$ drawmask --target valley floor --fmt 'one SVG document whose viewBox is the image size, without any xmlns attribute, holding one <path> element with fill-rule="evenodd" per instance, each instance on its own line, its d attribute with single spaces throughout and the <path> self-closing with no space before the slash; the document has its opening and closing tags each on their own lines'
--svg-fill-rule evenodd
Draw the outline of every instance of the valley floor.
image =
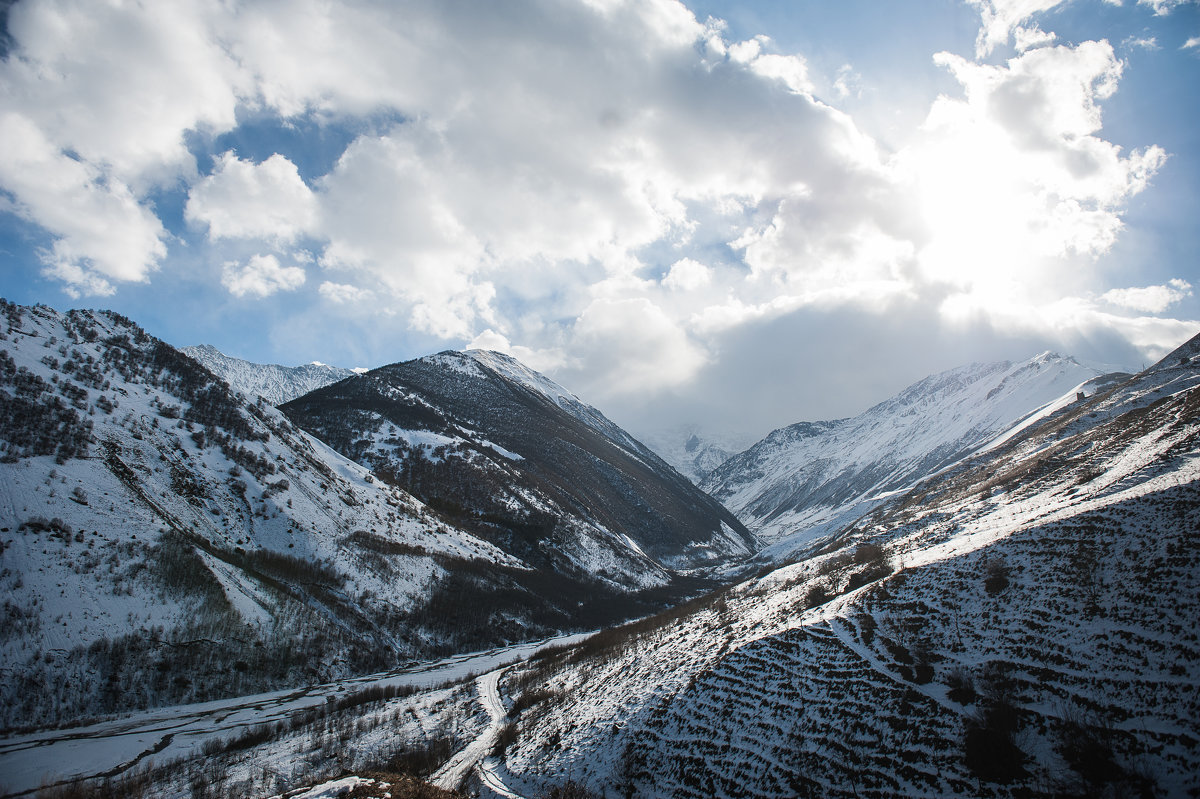
<svg viewBox="0 0 1200 799">
<path fill-rule="evenodd" d="M 261 746 L 252 737 L 281 738 L 283 743 L 298 743 L 298 734 L 308 732 L 305 745 L 315 737 L 300 722 L 332 709 L 362 711 L 349 713 L 351 724 L 360 726 L 373 713 L 382 717 L 402 705 L 404 718 L 374 742 L 377 749 L 394 748 L 395 741 L 411 733 L 431 739 L 440 726 L 449 725 L 457 738 L 472 740 L 488 723 L 472 717 L 460 718 L 461 709 L 472 707 L 473 675 L 490 675 L 493 692 L 498 667 L 525 659 L 545 647 L 568 645 L 587 636 L 573 635 L 460 656 L 398 670 L 331 683 L 226 700 L 158 709 L 69 729 L 43 731 L 0 739 L 0 797 L 28 796 L 39 789 L 86 779 L 119 779 L 172 762 L 185 763 L 218 752 L 250 751 L 254 754 L 225 777 L 229 783 L 253 781 L 255 774 L 273 785 L 311 778 L 313 771 L 307 759 L 290 746 Z M 371 755 L 371 741 L 354 742 L 363 749 L 354 755 L 364 761 Z M 480 758 L 463 758 L 457 775 L 461 778 Z M 455 787 L 454 780 L 444 775 L 445 788 Z M 391 694 L 392 703 L 378 701 Z"/>
</svg>

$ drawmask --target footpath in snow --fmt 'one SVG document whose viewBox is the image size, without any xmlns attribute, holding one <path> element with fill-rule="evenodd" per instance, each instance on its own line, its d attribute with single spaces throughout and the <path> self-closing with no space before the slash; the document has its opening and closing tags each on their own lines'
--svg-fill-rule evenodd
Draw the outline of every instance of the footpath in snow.
<svg viewBox="0 0 1200 799">
<path fill-rule="evenodd" d="M 457 790 L 472 770 L 489 756 L 497 743 L 502 729 L 509 719 L 500 697 L 498 683 L 505 669 L 498 669 L 478 677 L 476 683 L 479 699 L 490 718 L 490 723 L 481 733 L 479 737 L 453 756 L 445 765 L 434 774 L 431 780 L 436 786 L 449 790 Z M 481 769 L 481 777 L 485 786 L 497 795 L 511 799 L 523 799 L 520 795 L 509 789 L 494 768 Z"/>
</svg>

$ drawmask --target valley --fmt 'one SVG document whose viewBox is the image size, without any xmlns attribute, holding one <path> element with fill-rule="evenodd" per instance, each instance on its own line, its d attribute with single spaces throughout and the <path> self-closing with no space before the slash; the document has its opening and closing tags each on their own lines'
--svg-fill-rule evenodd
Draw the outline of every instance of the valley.
<svg viewBox="0 0 1200 799">
<path fill-rule="evenodd" d="M 1200 607 L 1200 390 L 1199 337 L 1139 374 L 1105 374 L 1049 352 L 1021 363 L 976 364 L 929 377 L 855 418 L 785 426 L 706 473 L 703 491 L 597 410 L 509 356 L 483 351 L 447 352 L 362 373 L 341 374 L 276 407 L 174 350 L 120 316 L 5 305 L 0 578 L 5 591 L 3 695 L 7 736 L 0 739 L 0 796 L 106 789 L 111 795 L 254 796 L 380 792 L 411 777 L 463 795 L 540 797 L 569 785 L 591 797 L 1200 796 Z"/>
</svg>

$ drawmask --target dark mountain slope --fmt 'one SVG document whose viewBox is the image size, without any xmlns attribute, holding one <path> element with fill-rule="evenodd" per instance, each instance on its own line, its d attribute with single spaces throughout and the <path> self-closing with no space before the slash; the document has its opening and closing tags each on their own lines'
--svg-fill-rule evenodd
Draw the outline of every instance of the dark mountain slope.
<svg viewBox="0 0 1200 799">
<path fill-rule="evenodd" d="M 498 352 L 449 352 L 384 367 L 311 393 L 281 407 L 292 420 L 339 451 L 442 511 L 459 524 L 530 564 L 563 572 L 593 575 L 612 584 L 633 587 L 665 584 L 676 570 L 708 565 L 749 554 L 754 541 L 744 527 L 727 511 L 605 417 L 547 379 Z"/>
</svg>

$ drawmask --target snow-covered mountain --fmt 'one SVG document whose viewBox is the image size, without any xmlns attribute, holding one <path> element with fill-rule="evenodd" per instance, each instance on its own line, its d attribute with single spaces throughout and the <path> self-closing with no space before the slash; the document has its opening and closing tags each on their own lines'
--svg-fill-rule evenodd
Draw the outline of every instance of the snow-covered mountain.
<svg viewBox="0 0 1200 799">
<path fill-rule="evenodd" d="M 483 764 L 484 781 L 529 796 L 569 778 L 605 795 L 652 797 L 845 797 L 1194 796 L 1200 794 L 1200 551 L 1193 540 L 1200 525 L 1200 370 L 1188 360 L 1200 337 L 1160 366 L 1050 414 L 913 491 L 899 493 L 835 536 L 819 554 L 674 610 L 529 661 L 500 680 L 519 715 L 501 760 Z"/>
<path fill-rule="evenodd" d="M 261 396 L 271 404 L 276 406 L 314 390 L 347 378 L 363 370 L 353 370 L 315 362 L 294 367 L 290 367 L 273 364 L 259 364 L 227 356 L 211 345 L 199 345 L 180 348 L 183 352 L 190 356 L 227 383 L 235 390 L 252 397 Z"/>
<path fill-rule="evenodd" d="M 880 499 L 946 467 L 1076 399 L 1077 393 L 1092 394 L 1109 379 L 1067 357 L 1045 352 L 1025 362 L 976 364 L 933 375 L 853 418 L 816 422 L 801 422 L 774 431 L 751 448 L 723 462 L 701 485 L 753 530 L 771 557 L 785 557 L 861 515 Z"/>
<path fill-rule="evenodd" d="M 642 499 L 642 488 L 671 492 L 669 476 L 643 480 L 652 457 L 593 410 L 563 393 L 552 404 L 571 422 L 527 429 L 542 448 L 575 448 L 611 478 L 606 489 L 587 482 L 572 498 L 593 504 L 586 535 L 573 536 L 560 554 L 537 548 L 545 534 L 584 527 L 580 508 L 563 509 L 565 493 L 518 483 L 540 477 L 506 448 L 519 447 L 540 464 L 533 448 L 497 431 L 493 445 L 474 435 L 460 450 L 448 445 L 451 428 L 428 434 L 450 461 L 495 459 L 502 467 L 457 473 L 465 481 L 479 474 L 494 482 L 463 490 L 501 498 L 488 515 L 463 516 L 459 507 L 429 505 L 343 456 L 299 428 L 262 398 L 248 399 L 189 357 L 114 313 L 27 308 L 0 301 L 0 583 L 4 621 L 0 634 L 0 726 L 56 723 L 84 715 L 228 696 L 355 675 L 408 661 L 608 624 L 659 608 L 675 588 L 640 597 L 629 589 L 673 583 L 672 566 L 748 550 L 738 521 L 679 477 L 693 494 Z M 454 382 L 465 362 L 434 358 L 429 368 Z M 678 528 L 657 520 L 655 507 L 678 515 Z M 365 388 L 380 380 L 364 376 L 347 384 Z M 497 390 L 518 393 L 518 383 L 505 380 Z M 531 377 L 522 402 L 532 403 Z"/>
<path fill-rule="evenodd" d="M 460 563 L 522 569 L 524 564 L 470 533 L 454 528 L 404 491 L 384 483 L 303 432 L 263 400 L 248 401 L 193 360 L 114 313 L 24 308 L 4 302 L 0 333 L 0 577 L 7 621 L 1 638 L 0 725 L 62 719 L 78 714 L 221 696 L 361 672 L 438 650 L 455 639 L 435 616 L 438 597 Z"/>
<path fill-rule="evenodd" d="M 675 571 L 726 562 L 749 554 L 754 540 L 735 517 L 594 408 L 509 356 L 489 351 L 444 352 L 384 367 L 311 393 L 281 407 L 292 420 L 339 451 L 440 510 L 457 524 L 529 564 L 564 574 L 585 574 L 622 588 L 652 587 L 672 582 Z"/>
<path fill-rule="evenodd" d="M 689 423 L 641 434 L 639 438 L 665 461 L 696 484 L 701 485 L 709 474 L 731 457 L 755 443 L 752 437 L 730 433 L 715 433 L 693 423 Z"/>
<path fill-rule="evenodd" d="M 1083 399 L 1045 408 L 928 480 L 880 499 L 870 511 L 834 531 L 815 554 L 639 621 L 549 646 L 503 650 L 324 686 L 163 711 L 56 733 L 42 732 L 0 740 L 0 770 L 9 767 L 23 789 L 37 785 L 55 756 L 73 759 L 62 771 L 104 779 L 137 773 L 141 794 L 180 796 L 206 792 L 275 796 L 323 782 L 329 792 L 380 788 L 388 771 L 412 768 L 446 788 L 465 784 L 470 796 L 542 796 L 569 783 L 602 796 L 711 797 L 1179 797 L 1200 795 L 1200 627 L 1200 547 L 1200 362 L 1200 336 L 1144 373 L 1106 384 Z M 4 402 L 32 397 L 63 434 L 53 439 L 3 437 L 15 472 L 37 472 L 39 458 L 75 465 L 78 420 L 15 369 L 5 370 Z M 524 401 L 557 405 L 555 388 L 476 375 L 478 356 L 444 355 L 489 402 L 506 389 Z M 15 553 L 85 554 L 42 529 L 5 537 L 4 567 Z M 471 611 L 483 603 L 461 583 L 445 610 Z M 123 575 L 116 601 L 154 565 Z M 463 445 L 519 454 L 496 436 L 483 443 Z M 137 391 L 148 398 L 169 383 L 160 377 Z M 76 591 L 69 565 L 51 579 Z M 5 606 L 10 621 L 43 613 L 37 606 L 23 615 Z M 202 642 L 176 639 L 182 657 Z M 195 675 L 228 679 L 238 667 Z M 90 333 L 73 321 L 77 349 Z M 27 684 L 30 696 L 57 682 Z M 29 447 L 51 448 L 51 455 L 32 456 Z M 17 327 L 37 333 L 29 318 Z"/>
</svg>

